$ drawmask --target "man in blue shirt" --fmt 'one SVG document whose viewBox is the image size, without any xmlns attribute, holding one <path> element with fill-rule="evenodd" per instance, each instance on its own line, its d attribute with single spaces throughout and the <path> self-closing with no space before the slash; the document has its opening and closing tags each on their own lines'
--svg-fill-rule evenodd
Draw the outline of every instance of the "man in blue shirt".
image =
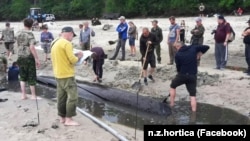
<svg viewBox="0 0 250 141">
<path fill-rule="evenodd" d="M 10 68 L 9 66 L 8 73 L 8 81 L 18 81 L 19 79 L 19 68 L 16 62 L 13 62 L 12 66 Z"/>
<path fill-rule="evenodd" d="M 93 37 L 95 36 L 95 32 L 89 27 L 89 23 L 88 22 L 84 22 L 83 27 L 83 28 L 80 33 L 80 44 L 82 48 L 82 50 L 90 50 L 91 46 L 90 44 L 90 40 L 91 36 Z"/>
<path fill-rule="evenodd" d="M 205 45 L 195 45 L 187 46 L 185 45 L 181 42 L 177 42 L 175 45 L 177 52 L 175 57 L 175 61 L 178 75 L 177 73 L 176 77 L 172 80 L 170 87 L 170 106 L 173 107 L 174 105 L 174 101 L 176 93 L 176 88 L 181 85 L 185 84 L 190 96 L 191 107 L 193 112 L 196 112 L 197 103 L 196 100 L 196 88 L 197 82 L 196 84 L 197 78 L 197 71 L 198 73 L 197 64 L 197 54 L 199 58 L 202 54 L 203 54 L 207 52 L 210 47 Z"/>
<path fill-rule="evenodd" d="M 125 48 L 127 37 L 128 26 L 127 24 L 124 16 L 122 16 L 119 18 L 120 22 L 120 23 L 116 29 L 116 30 L 118 33 L 118 42 L 116 48 L 116 50 L 113 56 L 113 57 L 110 58 L 110 60 L 115 60 L 119 52 L 120 48 L 122 48 L 122 56 L 120 60 L 120 61 L 124 61 L 125 59 Z"/>
</svg>

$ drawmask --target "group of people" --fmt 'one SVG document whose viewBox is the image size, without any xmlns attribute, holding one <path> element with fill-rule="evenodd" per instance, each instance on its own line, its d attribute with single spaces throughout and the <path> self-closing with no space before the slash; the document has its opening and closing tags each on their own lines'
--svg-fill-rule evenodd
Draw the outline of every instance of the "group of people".
<svg viewBox="0 0 250 141">
<path fill-rule="evenodd" d="M 80 124 L 71 118 L 76 115 L 76 108 L 78 97 L 77 86 L 75 78 L 75 64 L 80 61 L 84 54 L 82 51 L 75 53 L 71 42 L 76 35 L 72 27 L 68 26 L 63 28 L 59 38 L 54 39 L 52 34 L 48 32 L 48 28 L 44 27 L 41 36 L 41 41 L 44 47 L 48 49 L 51 54 L 51 57 L 53 72 L 57 82 L 57 105 L 61 123 L 68 126 L 76 126 Z M 205 28 L 203 27 L 202 20 L 199 16 L 195 19 L 196 25 L 191 31 L 192 35 L 190 45 L 186 45 L 180 38 L 181 27 L 176 22 L 175 17 L 171 16 L 169 19 L 170 25 L 167 40 L 169 51 L 170 62 L 167 64 L 171 65 L 176 64 L 177 74 L 170 84 L 170 106 L 174 106 L 174 104 L 176 93 L 176 88 L 181 85 L 185 84 L 190 96 L 191 109 L 195 112 L 197 108 L 196 95 L 197 67 L 198 67 L 201 56 L 208 51 L 210 47 L 203 44 Z M 25 88 L 26 83 L 28 83 L 31 89 L 32 99 L 37 99 L 35 90 L 36 80 L 36 68 L 39 68 L 40 62 L 35 47 L 36 42 L 34 35 L 31 30 L 33 23 L 33 19 L 26 19 L 23 21 L 24 25 L 24 29 L 17 33 L 18 58 L 16 63 L 13 63 L 12 70 L 18 70 L 20 84 L 22 95 L 22 99 L 27 99 Z M 155 80 L 153 76 L 156 66 L 156 60 L 161 64 L 161 43 L 163 39 L 162 29 L 158 25 L 158 20 L 153 20 L 151 29 L 144 27 L 139 38 L 139 48 L 141 55 L 144 81 L 145 85 L 148 85 L 148 79 L 154 82 Z M 231 26 L 225 19 L 223 16 L 218 16 L 218 26 L 214 32 L 216 68 L 221 70 L 225 68 L 227 61 L 227 47 L 231 32 Z M 102 66 L 106 57 L 102 47 L 92 47 L 90 43 L 91 36 L 95 36 L 95 32 L 88 27 L 88 23 L 86 21 L 83 25 L 79 25 L 81 30 L 79 40 L 82 50 L 89 50 L 94 53 L 89 57 L 93 59 L 93 70 L 96 75 L 94 81 L 101 82 L 102 74 L 103 73 Z M 125 48 L 126 40 L 129 39 L 129 44 L 131 48 L 131 56 L 134 56 L 136 52 L 135 47 L 135 41 L 138 37 L 138 32 L 135 24 L 131 21 L 127 24 L 124 16 L 119 17 L 120 23 L 116 29 L 118 36 L 115 54 L 109 59 L 114 60 L 118 54 L 121 47 L 122 49 L 122 56 L 121 61 L 125 60 Z M 248 69 L 246 73 L 250 74 L 250 20 L 247 22 L 249 25 L 242 34 L 246 48 L 245 52 L 248 65 Z M 150 69 L 148 73 L 148 65 L 150 65 Z M 155 56 L 155 50 L 157 56 Z"/>
</svg>

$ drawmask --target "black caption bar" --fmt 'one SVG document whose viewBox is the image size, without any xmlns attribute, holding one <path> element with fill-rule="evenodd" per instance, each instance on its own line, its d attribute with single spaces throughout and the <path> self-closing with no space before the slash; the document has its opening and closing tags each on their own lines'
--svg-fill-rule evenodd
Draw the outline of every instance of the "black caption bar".
<svg viewBox="0 0 250 141">
<path fill-rule="evenodd" d="M 166 139 L 179 139 L 177 138 L 184 139 L 194 139 L 195 141 L 199 140 L 210 139 L 231 139 L 239 141 L 250 141 L 250 125 L 144 125 L 144 141 L 150 141 L 154 140 L 161 141 L 166 141 Z"/>
</svg>

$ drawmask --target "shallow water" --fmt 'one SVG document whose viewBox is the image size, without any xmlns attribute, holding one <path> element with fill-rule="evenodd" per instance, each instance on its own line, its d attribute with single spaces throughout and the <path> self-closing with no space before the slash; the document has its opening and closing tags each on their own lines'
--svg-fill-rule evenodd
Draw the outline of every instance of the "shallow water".
<svg viewBox="0 0 250 141">
<path fill-rule="evenodd" d="M 155 124 L 166 125 L 177 125 L 198 124 L 250 124 L 250 121 L 248 117 L 230 109 L 224 108 L 219 107 L 208 104 L 198 103 L 198 108 L 196 113 L 190 113 L 190 106 L 189 102 L 181 102 L 176 102 L 176 106 L 174 107 L 172 115 L 167 117 L 154 115 L 139 111 L 138 112 L 137 125 L 137 129 L 143 130 L 143 125 Z M 133 128 L 135 127 L 136 115 L 136 108 L 126 107 L 108 102 L 97 102 L 90 99 L 83 98 L 79 98 L 79 102 L 78 106 L 89 113 L 101 120 L 124 125 Z M 53 88 L 38 84 L 36 88 L 38 95 L 50 99 L 56 98 L 55 89 Z M 21 91 L 18 84 L 9 84 L 9 91 L 13 91 L 17 92 Z"/>
</svg>

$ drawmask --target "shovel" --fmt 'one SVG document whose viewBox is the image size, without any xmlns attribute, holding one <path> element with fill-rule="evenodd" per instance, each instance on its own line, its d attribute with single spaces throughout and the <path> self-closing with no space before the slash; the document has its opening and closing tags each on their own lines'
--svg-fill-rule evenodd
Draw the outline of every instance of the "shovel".
<svg viewBox="0 0 250 141">
<path fill-rule="evenodd" d="M 144 58 L 145 58 L 143 61 L 142 69 L 140 73 L 139 80 L 139 81 L 134 83 L 132 86 L 133 89 L 137 89 L 137 94 L 136 92 L 137 96 L 137 100 L 136 113 L 135 130 L 135 141 L 136 139 L 136 135 L 137 125 L 137 121 L 138 107 L 138 101 L 139 91 L 140 93 L 142 86 L 141 88 L 141 83 L 140 83 L 143 72 L 143 70 L 146 60 L 148 52 L 149 46 L 149 45 L 148 43 L 146 53 Z"/>
<path fill-rule="evenodd" d="M 147 47 L 146 53 L 144 58 L 145 58 L 143 61 L 142 69 L 140 73 L 139 80 L 139 81 L 134 83 L 132 86 L 133 89 L 137 89 L 140 90 L 141 88 L 141 79 L 143 72 L 143 68 L 144 68 L 147 56 L 148 55 L 149 45 Z"/>
</svg>

